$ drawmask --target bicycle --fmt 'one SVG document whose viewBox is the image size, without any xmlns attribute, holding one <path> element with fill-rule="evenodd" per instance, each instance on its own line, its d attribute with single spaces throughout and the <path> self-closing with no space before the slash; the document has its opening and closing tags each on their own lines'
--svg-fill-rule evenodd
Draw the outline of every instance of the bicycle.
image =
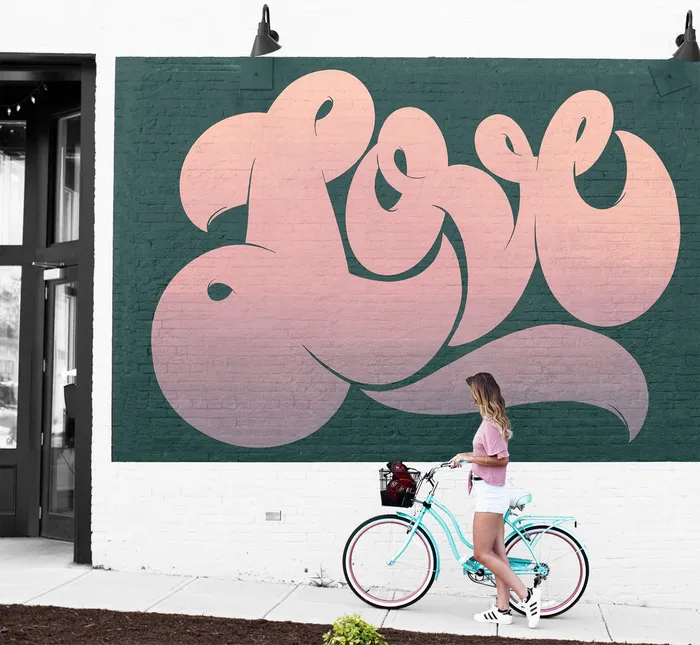
<svg viewBox="0 0 700 645">
<path fill-rule="evenodd" d="M 439 577 L 441 566 L 440 554 L 436 540 L 424 521 L 427 515 L 433 517 L 444 531 L 453 555 L 469 578 L 475 583 L 495 587 L 494 575 L 472 557 L 460 555 L 452 530 L 441 513 L 449 518 L 461 543 L 473 553 L 473 545 L 465 538 L 453 513 L 434 498 L 438 485 L 435 476 L 439 469 L 450 467 L 450 462 L 433 466 L 422 478 L 417 470 L 408 469 L 416 486 L 401 495 L 392 497 L 385 492 L 393 477 L 390 470 L 380 469 L 380 491 L 383 505 L 410 508 L 417 502 L 421 506 L 412 514 L 400 511 L 370 518 L 355 529 L 347 541 L 343 555 L 343 569 L 347 583 L 357 596 L 371 606 L 386 609 L 405 608 L 419 601 Z M 561 526 L 572 523 L 577 528 L 576 518 L 568 516 L 520 516 L 526 505 L 532 501 L 532 494 L 525 492 L 512 492 L 510 507 L 504 517 L 507 533 L 505 544 L 511 567 L 528 587 L 542 587 L 542 618 L 549 618 L 560 615 L 572 608 L 581 598 L 588 584 L 590 569 L 586 547 L 576 535 Z M 522 616 L 518 597 L 511 591 L 511 608 Z M 417 496 L 425 483 L 432 487 L 422 502 Z"/>
</svg>

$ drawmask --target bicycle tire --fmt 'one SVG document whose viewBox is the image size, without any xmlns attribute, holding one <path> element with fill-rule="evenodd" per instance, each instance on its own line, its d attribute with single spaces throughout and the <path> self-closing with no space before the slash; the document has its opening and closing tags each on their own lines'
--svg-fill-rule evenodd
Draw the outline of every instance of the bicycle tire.
<svg viewBox="0 0 700 645">
<path fill-rule="evenodd" d="M 370 518 L 358 526 L 351 534 L 346 542 L 343 553 L 343 572 L 348 585 L 355 595 L 368 605 L 381 609 L 399 609 L 407 607 L 417 602 L 426 595 L 434 583 L 437 571 L 437 548 L 428 534 L 420 525 L 416 531 L 429 547 L 433 565 L 428 572 L 428 581 L 424 589 L 416 596 L 405 602 L 374 602 L 356 588 L 356 582 L 354 577 L 348 569 L 348 558 L 355 538 L 370 525 L 382 520 L 391 520 L 404 525 L 410 530 L 413 524 L 410 520 L 394 514 L 385 514 Z"/>
<path fill-rule="evenodd" d="M 573 599 L 567 599 L 566 604 L 563 608 L 548 612 L 542 611 L 541 618 L 552 618 L 560 615 L 569 610 L 578 603 L 586 590 L 590 575 L 590 564 L 586 553 L 582 545 L 576 536 L 566 530 L 559 527 L 550 527 L 546 525 L 533 525 L 522 531 L 526 536 L 529 532 L 538 531 L 545 531 L 551 534 L 557 534 L 570 542 L 575 546 L 583 564 L 583 571 L 579 589 L 572 595 Z M 505 543 L 506 553 L 509 553 L 509 548 L 522 539 L 520 535 L 516 533 L 508 538 Z M 525 612 L 520 609 L 516 601 L 511 596 L 511 601 L 510 605 L 513 610 L 523 616 Z"/>
</svg>

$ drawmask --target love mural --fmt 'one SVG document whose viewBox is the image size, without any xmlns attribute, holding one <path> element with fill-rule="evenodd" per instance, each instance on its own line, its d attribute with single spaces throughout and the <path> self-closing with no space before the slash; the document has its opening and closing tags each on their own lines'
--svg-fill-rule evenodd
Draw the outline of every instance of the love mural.
<svg viewBox="0 0 700 645">
<path fill-rule="evenodd" d="M 633 133 L 616 130 L 626 161 L 626 181 L 619 200 L 610 208 L 596 209 L 582 200 L 574 181 L 598 161 L 613 133 L 613 105 L 601 91 L 581 91 L 568 98 L 551 118 L 536 156 L 526 135 L 514 120 L 500 113 L 482 120 L 474 135 L 475 150 L 484 169 L 449 162 L 446 143 L 438 124 L 425 112 L 410 106 L 396 110 L 381 125 L 376 144 L 369 148 L 376 124 L 373 100 L 366 86 L 351 74 L 332 70 L 310 73 L 287 86 L 266 113 L 246 113 L 227 118 L 205 131 L 186 155 L 180 178 L 181 202 L 190 221 L 205 233 L 212 220 L 232 207 L 248 205 L 246 243 L 221 247 L 195 258 L 174 277 L 161 296 L 152 324 L 152 357 L 160 388 L 175 412 L 198 430 L 225 443 L 248 447 L 273 447 L 300 440 L 322 427 L 339 409 L 352 385 L 389 408 L 427 416 L 476 412 L 463 380 L 479 370 L 494 373 L 510 405 L 570 400 L 611 410 L 627 426 L 631 440 L 640 432 L 648 411 L 647 380 L 633 355 L 605 334 L 575 325 L 544 324 L 503 335 L 416 379 L 441 351 L 475 342 L 504 321 L 522 297 L 538 260 L 552 295 L 573 317 L 590 327 L 608 328 L 626 324 L 644 314 L 661 296 L 673 275 L 680 244 L 679 210 L 672 180 L 655 150 Z M 344 231 L 340 229 L 326 185 L 356 166 L 345 202 Z M 400 196 L 389 210 L 379 203 L 375 186 L 378 172 Z M 520 202 L 517 218 L 495 177 L 519 185 Z M 344 239 L 367 274 L 359 277 L 350 271 Z M 458 228 L 460 240 L 449 239 L 444 230 L 447 218 Z M 466 256 L 466 272 L 457 258 Z"/>
</svg>

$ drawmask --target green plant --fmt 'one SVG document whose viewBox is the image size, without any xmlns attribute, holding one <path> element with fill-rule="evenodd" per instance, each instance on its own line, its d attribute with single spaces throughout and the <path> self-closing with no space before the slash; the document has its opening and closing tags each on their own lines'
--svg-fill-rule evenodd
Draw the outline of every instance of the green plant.
<svg viewBox="0 0 700 645">
<path fill-rule="evenodd" d="M 375 627 L 361 619 L 359 614 L 344 616 L 335 621 L 330 632 L 324 634 L 323 639 L 324 645 L 387 645 L 386 641 L 377 631 Z"/>
</svg>

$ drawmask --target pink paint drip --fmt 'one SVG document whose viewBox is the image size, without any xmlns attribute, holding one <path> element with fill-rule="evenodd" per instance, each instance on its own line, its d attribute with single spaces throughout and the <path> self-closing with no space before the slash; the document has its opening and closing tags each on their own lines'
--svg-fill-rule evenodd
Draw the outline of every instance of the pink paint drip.
<svg viewBox="0 0 700 645">
<path fill-rule="evenodd" d="M 671 181 L 656 153 L 633 134 L 618 132 L 627 156 L 627 180 L 623 196 L 611 210 L 592 209 L 579 197 L 573 179 L 597 161 L 612 131 L 612 105 L 599 92 L 582 92 L 568 99 L 551 120 L 537 158 L 516 123 L 502 115 L 487 118 L 477 129 L 475 144 L 482 163 L 502 179 L 520 183 L 521 205 L 517 223 L 501 186 L 487 172 L 464 165 L 449 165 L 446 145 L 438 126 L 426 113 L 414 108 L 397 109 L 383 124 L 376 145 L 365 155 L 375 126 L 372 98 L 362 83 L 346 72 L 324 71 L 307 75 L 285 88 L 268 112 L 234 116 L 211 127 L 195 143 L 184 162 L 180 187 L 183 206 L 190 220 L 203 231 L 221 211 L 249 204 L 247 244 L 220 248 L 192 261 L 173 278 L 159 302 L 152 330 L 153 359 L 160 387 L 173 408 L 196 429 L 229 444 L 265 448 L 296 441 L 318 430 L 338 410 L 352 382 L 384 386 L 411 377 L 431 360 L 448 339 L 453 346 L 478 339 L 508 317 L 527 285 L 538 254 L 548 283 L 559 302 L 578 318 L 594 325 L 619 325 L 641 315 L 659 298 L 673 273 L 679 245 L 678 211 Z M 496 373 L 510 404 L 564 400 L 580 401 L 610 409 L 627 422 L 633 438 L 646 417 L 647 387 L 636 361 L 613 341 L 599 334 L 566 326 L 542 326 L 497 340 L 409 387 L 368 395 L 394 408 L 427 414 L 451 414 L 465 411 L 464 371 L 483 369 Z M 438 255 L 426 269 L 410 278 L 388 281 L 367 280 L 350 274 L 326 184 L 358 163 L 346 204 L 347 235 L 355 256 L 369 271 L 393 277 L 415 267 L 438 241 Z M 464 242 L 469 270 L 465 310 L 451 339 L 464 288 L 454 249 L 441 232 L 446 212 L 456 222 Z M 381 208 L 373 187 L 378 171 L 402 195 L 391 212 Z M 211 301 L 206 291 L 212 282 L 227 284 L 234 292 L 222 301 Z M 398 149 L 406 155 L 405 175 L 393 160 Z M 333 107 L 323 119 L 316 117 L 328 99 Z M 583 135 L 576 136 L 585 117 Z"/>
</svg>

